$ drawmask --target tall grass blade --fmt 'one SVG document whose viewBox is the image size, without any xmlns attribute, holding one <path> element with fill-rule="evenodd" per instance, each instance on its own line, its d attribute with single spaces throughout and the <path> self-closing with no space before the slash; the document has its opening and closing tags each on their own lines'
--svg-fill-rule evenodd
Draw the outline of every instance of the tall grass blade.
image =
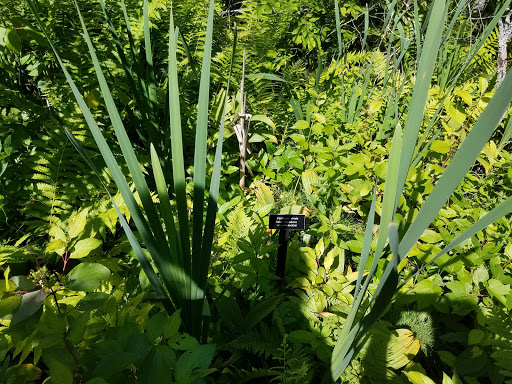
<svg viewBox="0 0 512 384">
<path fill-rule="evenodd" d="M 137 55 L 135 45 L 135 41 L 134 41 L 132 32 L 129 18 L 124 0 L 120 0 L 120 3 L 123 14 L 124 19 L 130 46 L 130 51 L 132 58 L 133 63 L 137 63 Z"/>
<path fill-rule="evenodd" d="M 498 147 L 498 151 L 501 151 L 503 148 L 509 141 L 512 136 L 512 114 L 510 115 L 503 134 L 499 144 Z"/>
<path fill-rule="evenodd" d="M 169 30 L 168 73 L 168 91 L 169 113 L 171 137 L 171 146 L 172 166 L 174 186 L 174 191 L 176 203 L 178 220 L 178 238 L 179 238 L 183 268 L 186 274 L 191 277 L 191 257 L 186 188 L 185 168 L 183 152 L 183 147 L 179 93 L 179 89 L 176 54 L 177 48 L 174 30 L 175 30 L 172 9 L 171 9 Z M 188 291 L 187 297 L 190 297 L 190 283 L 186 287 Z"/>
<path fill-rule="evenodd" d="M 194 183 L 193 216 L 192 249 L 192 279 L 196 283 L 195 287 L 200 280 L 201 266 L 206 260 L 202 260 L 202 242 L 204 211 L 203 207 L 204 203 L 204 199 L 206 178 L 206 163 L 209 103 L 209 89 L 213 32 L 213 24 L 214 4 L 213 0 L 210 0 L 202 67 L 199 94 L 194 160 Z M 197 288 L 191 290 L 191 299 L 193 303 L 192 311 L 194 318 L 201 317 L 203 303 L 204 291 L 198 292 Z"/>
<path fill-rule="evenodd" d="M 393 137 L 390 149 L 390 153 L 388 163 L 382 203 L 382 210 L 380 222 L 380 226 L 374 258 L 369 276 L 373 274 L 384 248 L 388 235 L 388 227 L 393 218 L 396 211 L 397 202 L 396 198 L 397 192 L 398 172 L 402 160 L 400 155 L 403 151 L 402 138 L 402 132 L 400 124 L 397 124 Z"/>
<path fill-rule="evenodd" d="M 183 266 L 183 256 L 181 251 L 180 242 L 177 235 L 176 226 L 174 220 L 175 215 L 170 202 L 168 189 L 157 153 L 153 145 L 151 144 L 150 148 L 152 168 L 159 200 L 160 211 L 160 215 L 163 219 L 165 226 L 169 244 L 171 249 L 171 259 L 174 265 Z M 185 285 L 185 277 L 182 275 L 179 276 L 180 282 L 176 284 L 182 289 Z M 186 297 L 182 292 L 181 297 Z"/>
<path fill-rule="evenodd" d="M 157 103 L 156 83 L 155 76 L 151 43 L 150 34 L 149 9 L 148 0 L 144 0 L 143 4 L 144 44 L 145 56 L 146 60 L 144 68 L 144 76 L 141 77 L 146 95 L 145 99 L 148 105 L 148 124 L 146 128 L 151 142 L 157 147 L 159 151 L 163 150 L 161 141 L 158 134 Z"/>
<path fill-rule="evenodd" d="M 362 48 L 361 46 L 362 51 L 364 51 L 366 42 L 368 36 L 369 26 L 369 12 L 368 5 L 367 3 L 365 7 L 364 20 L 364 33 L 362 43 Z"/>
<path fill-rule="evenodd" d="M 400 165 L 400 170 L 397 187 L 397 193 L 401 194 L 407 175 L 410 166 L 418 135 L 423 119 L 424 109 L 440 44 L 445 22 L 447 11 L 446 0 L 435 0 L 431 9 L 432 13 L 430 17 L 427 32 L 418 67 L 415 84 L 405 125 L 404 138 L 404 143 Z"/>
<path fill-rule="evenodd" d="M 335 0 L 334 5 L 335 3 L 335 15 L 336 29 L 338 45 L 338 54 L 337 61 L 339 61 L 343 55 L 343 39 L 341 31 L 341 24 L 340 15 L 339 4 L 339 0 Z"/>
<path fill-rule="evenodd" d="M 205 221 L 202 249 L 202 263 L 200 273 L 201 279 L 199 282 L 199 287 L 206 287 L 206 282 L 208 269 L 213 242 L 216 216 L 218 205 L 218 198 L 220 185 L 222 152 L 223 148 L 223 142 L 226 114 L 228 103 L 228 99 L 231 77 L 236 54 L 237 38 L 237 30 L 235 25 L 234 32 L 231 59 L 228 76 L 224 104 L 220 125 L 212 173 L 209 193 L 207 213 Z"/>
<path fill-rule="evenodd" d="M 376 298 L 375 303 L 369 314 L 360 321 L 348 332 L 344 338 L 340 337 L 335 347 L 331 361 L 331 367 L 332 377 L 335 382 L 338 379 L 350 363 L 351 359 L 356 351 L 356 346 L 358 342 L 378 319 L 384 314 L 386 309 L 390 303 L 395 291 L 396 286 L 398 282 L 398 274 L 397 269 L 399 257 L 398 254 L 398 233 L 395 223 L 391 222 L 388 228 L 390 246 L 392 250 L 392 257 L 389 264 L 390 268 L 386 269 L 380 281 L 383 285 L 382 293 L 376 291 L 372 299 Z M 343 329 L 345 331 L 345 323 Z"/>
<path fill-rule="evenodd" d="M 421 52 L 421 33 L 420 29 L 421 29 L 419 17 L 419 13 L 417 0 L 414 0 L 414 29 L 415 33 L 416 51 L 417 56 L 416 61 L 416 63 L 418 63 L 420 58 Z"/>
<path fill-rule="evenodd" d="M 134 77 L 131 66 L 126 56 L 122 41 L 107 11 L 104 0 L 100 0 L 100 4 L 115 45 L 129 85 L 137 105 L 140 109 L 143 122 L 143 127 L 147 122 L 147 118 L 146 105 L 141 96 L 140 83 L 138 85 Z M 135 121 L 135 116 L 132 117 L 133 123 L 137 128 L 137 132 L 141 139 L 141 140 L 146 141 L 147 139 L 144 134 L 140 129 L 138 122 Z M 129 38 L 130 40 L 130 45 L 134 44 L 129 23 L 128 16 L 125 14 L 125 20 Z M 135 53 L 133 49 L 129 49 L 132 53 L 132 60 L 136 63 Z M 126 12 L 126 8 L 122 2 L 123 11 Z"/>
<path fill-rule="evenodd" d="M 199 75 L 198 75 L 196 62 L 191 53 L 188 45 L 186 40 L 181 31 L 181 30 L 178 29 L 180 39 L 183 45 L 183 47 L 189 63 L 193 72 L 195 78 L 199 80 Z"/>
<path fill-rule="evenodd" d="M 372 241 L 373 230 L 375 215 L 375 207 L 377 192 L 375 189 L 374 191 L 370 211 L 368 215 L 362 249 L 361 254 L 360 262 L 359 263 L 360 267 L 358 271 L 358 277 L 356 283 L 354 294 L 353 296 L 357 298 L 361 284 L 364 273 L 365 267 L 367 263 Z"/>
</svg>

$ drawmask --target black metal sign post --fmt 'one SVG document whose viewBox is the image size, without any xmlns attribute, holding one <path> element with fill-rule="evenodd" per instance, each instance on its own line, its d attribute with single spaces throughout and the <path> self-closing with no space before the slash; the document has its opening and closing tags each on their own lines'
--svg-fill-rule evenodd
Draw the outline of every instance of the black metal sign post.
<svg viewBox="0 0 512 384">
<path fill-rule="evenodd" d="M 305 230 L 305 214 L 269 214 L 269 229 L 280 229 L 279 238 L 279 243 L 276 268 L 276 275 L 282 280 L 284 277 L 288 242 L 289 238 L 289 230 Z"/>
</svg>

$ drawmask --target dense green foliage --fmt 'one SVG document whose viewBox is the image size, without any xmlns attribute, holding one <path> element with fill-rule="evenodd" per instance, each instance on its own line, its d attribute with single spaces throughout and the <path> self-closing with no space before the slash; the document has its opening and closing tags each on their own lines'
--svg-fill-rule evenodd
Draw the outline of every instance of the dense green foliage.
<svg viewBox="0 0 512 384">
<path fill-rule="evenodd" d="M 118 180 L 107 167 L 55 55 L 26 2 L 4 0 L 0 7 L 0 236 L 0 383 L 332 383 L 331 358 L 344 324 L 373 324 L 353 342 L 354 355 L 336 383 L 512 383 L 512 225 L 506 204 L 493 222 L 433 261 L 446 246 L 510 196 L 512 185 L 509 102 L 496 129 L 488 127 L 490 139 L 447 201 L 402 257 L 395 239 L 404 239 L 434 188 L 474 127 L 483 126 L 480 116 L 510 95 L 507 88 L 496 89 L 495 53 L 498 36 L 496 24 L 511 2 L 489 1 L 485 9 L 475 12 L 471 1 L 447 2 L 446 23 L 439 28 L 439 48 L 426 45 L 430 2 L 294 0 L 214 3 L 208 106 L 198 104 L 207 30 L 208 1 L 178 0 L 172 10 L 179 33 L 169 36 L 171 1 L 149 1 L 146 24 L 151 27 L 152 64 L 148 62 L 143 0 L 105 1 L 106 20 L 100 1 L 76 1 L 88 33 L 84 31 L 73 1 L 42 0 L 35 3 L 37 14 L 126 178 L 130 199 L 118 192 Z M 153 172 L 161 167 L 172 210 L 183 210 L 187 230 L 206 217 L 208 196 L 198 204 L 196 135 L 202 109 L 207 111 L 205 186 L 211 184 L 220 126 L 225 126 L 216 220 L 205 227 L 213 232 L 213 244 L 199 309 L 174 296 L 164 274 L 166 261 L 152 251 L 136 220 L 151 220 L 147 208 L 150 202 L 163 211 L 161 187 Z M 268 229 L 269 212 L 306 213 L 306 230 L 291 233 L 284 280 L 276 277 L 277 232 Z M 246 189 L 239 186 L 240 151 L 234 122 L 242 107 L 250 115 Z M 133 168 L 128 165 L 111 113 L 117 109 L 151 195 L 143 196 Z M 183 204 L 178 199 L 176 153 L 171 148 L 179 130 L 183 138 Z M 422 52 L 432 50 L 432 80 L 425 84 L 416 76 Z M 110 105 L 97 75 L 86 39 L 90 38 L 114 101 Z M 378 294 L 394 262 L 397 282 L 386 302 Z M 413 117 L 417 119 L 419 141 L 401 150 Z M 176 44 L 177 83 L 170 81 L 169 41 Z M 155 289 L 151 273 L 161 278 L 177 311 Z M 409 148 L 412 166 L 402 171 L 392 165 Z M 95 174 L 69 141 L 71 134 L 99 173 Z M 231 85 L 227 86 L 236 23 L 237 39 Z M 170 224 L 163 213 L 156 222 L 171 241 Z M 389 193 L 389 184 L 403 176 L 403 189 Z M 179 85 L 179 102 L 169 105 L 169 92 Z M 413 106 L 422 83 L 426 105 Z M 380 315 L 370 322 L 362 309 L 370 306 Z M 172 118 L 180 107 L 181 128 L 173 131 Z M 143 207 L 139 219 L 130 203 Z M 387 225 L 392 220 L 397 228 L 391 227 L 388 246 Z M 148 260 L 150 270 L 142 268 L 139 260 Z M 245 80 L 241 62 L 245 51 Z"/>
</svg>

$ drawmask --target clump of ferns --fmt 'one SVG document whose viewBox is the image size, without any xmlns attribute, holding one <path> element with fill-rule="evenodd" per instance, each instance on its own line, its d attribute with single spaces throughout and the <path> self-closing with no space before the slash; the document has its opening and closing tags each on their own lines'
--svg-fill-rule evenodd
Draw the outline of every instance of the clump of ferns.
<svg viewBox="0 0 512 384">
<path fill-rule="evenodd" d="M 287 339 L 287 335 L 285 335 L 279 349 L 279 355 L 272 358 L 279 363 L 279 366 L 272 369 L 278 372 L 278 374 L 271 382 L 288 383 L 298 384 L 311 382 L 313 371 L 311 365 L 311 356 L 307 354 L 302 346 L 298 344 L 288 344 Z"/>
<path fill-rule="evenodd" d="M 427 311 L 403 310 L 399 309 L 391 310 L 386 317 L 386 321 L 397 328 L 409 328 L 414 334 L 415 338 L 419 340 L 421 351 L 427 356 L 432 352 L 435 341 L 435 330 L 432 317 Z"/>
</svg>

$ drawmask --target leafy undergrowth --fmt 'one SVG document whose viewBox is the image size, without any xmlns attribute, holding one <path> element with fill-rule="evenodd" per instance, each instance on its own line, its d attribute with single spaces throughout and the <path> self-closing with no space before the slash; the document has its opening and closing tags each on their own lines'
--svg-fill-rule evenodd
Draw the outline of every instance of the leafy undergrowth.
<svg viewBox="0 0 512 384">
<path fill-rule="evenodd" d="M 0 82 L 0 268 L 0 382 L 9 384 L 142 383 L 331 383 L 331 355 L 354 300 L 365 233 L 370 235 L 370 254 L 376 250 L 380 225 L 365 228 L 375 195 L 375 213 L 380 218 L 392 136 L 396 126 L 404 126 L 415 83 L 416 39 L 422 36 L 415 23 L 428 17 L 425 4 L 398 4 L 394 17 L 385 18 L 390 8 L 371 4 L 368 12 L 359 0 L 340 5 L 344 58 L 339 61 L 334 6 L 328 1 L 265 1 L 215 7 L 212 63 L 207 178 L 211 175 L 218 128 L 221 120 L 233 19 L 239 24 L 239 45 L 246 51 L 245 110 L 251 114 L 245 188 L 239 188 L 239 144 L 234 127 L 241 108 L 242 59 L 234 64 L 235 93 L 229 92 L 218 211 L 203 313 L 204 341 L 191 336 L 179 309 L 169 316 L 155 294 L 124 232 L 106 189 L 140 242 L 131 214 L 118 193 L 90 135 L 43 36 L 38 31 L 25 3 L 0 8 L 0 68 L 7 74 Z M 511 119 L 507 112 L 468 174 L 398 267 L 401 282 L 383 316 L 362 338 L 349 365 L 337 383 L 512 383 L 512 249 L 510 217 L 504 216 L 429 264 L 447 244 L 509 196 L 512 189 Z M 498 32 L 475 23 L 462 5 L 452 24 L 472 42 L 446 35 L 428 92 L 420 133 L 424 139 L 416 149 L 393 220 L 401 237 L 410 226 L 459 147 L 496 92 L 493 54 Z M 198 75 L 196 63 L 202 60 L 206 9 L 203 3 L 185 0 L 174 7 L 175 21 L 180 27 L 178 58 L 185 157 L 193 157 L 196 107 Z M 85 19 L 96 27 L 89 30 L 113 87 L 113 95 L 151 189 L 156 190 L 150 175 L 151 162 L 141 116 L 114 47 L 98 3 L 78 2 Z M 101 128 L 105 131 L 116 158 L 121 158 L 90 61 L 74 20 L 63 6 L 47 0 L 40 11 L 57 46 L 70 47 L 63 57 Z M 284 278 L 277 277 L 276 264 L 279 233 L 269 228 L 268 213 L 305 213 L 306 231 L 291 231 Z M 162 120 L 162 138 L 167 136 L 167 52 L 159 45 L 154 52 L 156 95 L 153 117 Z M 149 3 L 154 41 L 167 41 L 170 4 L 156 0 Z M 134 42 L 143 54 L 144 21 L 137 2 L 127 1 L 127 17 L 132 24 Z M 100 170 L 101 181 L 85 166 L 64 135 L 64 127 L 72 131 Z M 368 305 L 389 261 L 382 256 L 363 303 Z M 186 168 L 187 209 L 192 221 L 194 168 Z M 124 25 L 123 13 L 112 12 L 114 26 Z M 368 273 L 373 259 L 369 257 L 363 274 Z M 164 166 L 165 176 L 172 180 L 172 172 Z M 166 153 L 161 163 L 172 161 Z M 142 69 L 134 62 L 133 73 Z"/>
</svg>

